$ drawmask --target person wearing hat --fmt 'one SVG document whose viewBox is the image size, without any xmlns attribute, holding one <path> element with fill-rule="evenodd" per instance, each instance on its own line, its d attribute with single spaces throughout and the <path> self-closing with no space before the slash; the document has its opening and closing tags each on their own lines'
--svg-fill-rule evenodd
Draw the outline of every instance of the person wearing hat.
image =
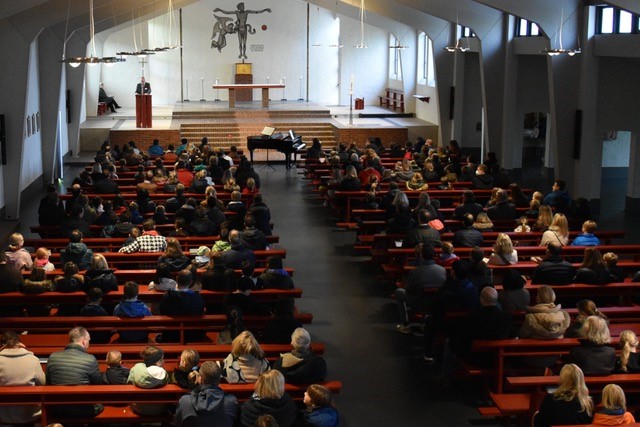
<svg viewBox="0 0 640 427">
<path fill-rule="evenodd" d="M 167 372 L 163 367 L 164 363 L 164 353 L 162 349 L 154 346 L 149 346 L 142 351 L 140 355 L 143 361 L 134 365 L 131 369 L 127 380 L 127 384 L 133 384 L 140 388 L 147 389 L 162 387 L 169 382 L 169 376 Z M 133 402 L 131 405 L 133 411 L 141 415 L 159 415 L 164 413 L 167 409 L 167 405 L 163 404 L 142 404 Z"/>
</svg>

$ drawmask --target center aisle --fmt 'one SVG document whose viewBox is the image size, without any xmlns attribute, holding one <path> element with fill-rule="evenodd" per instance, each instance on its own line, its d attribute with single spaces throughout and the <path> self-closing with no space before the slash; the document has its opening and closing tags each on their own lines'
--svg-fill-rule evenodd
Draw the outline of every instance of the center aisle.
<svg viewBox="0 0 640 427">
<path fill-rule="evenodd" d="M 335 399 L 345 426 L 459 426 L 472 425 L 468 420 L 479 417 L 475 409 L 478 403 L 477 388 L 466 384 L 462 387 L 446 390 L 432 384 L 431 379 L 437 373 L 422 360 L 422 335 L 403 335 L 395 331 L 396 313 L 388 285 L 376 279 L 379 267 L 370 264 L 367 257 L 354 256 L 353 247 L 355 234 L 337 229 L 328 209 L 324 209 L 307 186 L 307 181 L 294 169 L 287 171 L 279 164 L 273 172 L 260 171 L 263 199 L 270 208 L 275 234 L 280 235 L 280 246 L 288 250 L 284 265 L 295 268 L 294 284 L 303 289 L 303 297 L 295 302 L 300 311 L 312 312 L 314 321 L 308 327 L 314 340 L 326 343 L 325 355 L 329 372 L 328 379 L 342 380 L 343 390 Z"/>
</svg>

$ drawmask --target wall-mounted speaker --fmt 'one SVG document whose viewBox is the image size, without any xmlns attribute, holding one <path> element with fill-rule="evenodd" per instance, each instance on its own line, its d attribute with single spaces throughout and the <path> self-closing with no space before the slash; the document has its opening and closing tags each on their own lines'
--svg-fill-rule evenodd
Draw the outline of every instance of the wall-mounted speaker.
<svg viewBox="0 0 640 427">
<path fill-rule="evenodd" d="M 576 110 L 575 115 L 574 133 L 574 137 L 573 158 L 576 159 L 580 159 L 581 149 L 582 129 L 583 115 L 582 110 Z"/>
<path fill-rule="evenodd" d="M 0 148 L 1 162 L 2 166 L 7 164 L 6 145 L 6 135 L 5 120 L 5 116 L 4 114 L 0 114 Z"/>
</svg>

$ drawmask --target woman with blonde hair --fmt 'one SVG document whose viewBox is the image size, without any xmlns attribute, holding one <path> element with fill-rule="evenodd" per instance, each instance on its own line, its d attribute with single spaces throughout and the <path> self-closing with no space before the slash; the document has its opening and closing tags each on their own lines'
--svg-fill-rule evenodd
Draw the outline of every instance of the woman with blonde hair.
<svg viewBox="0 0 640 427">
<path fill-rule="evenodd" d="M 225 377 L 228 383 L 251 383 L 256 382 L 259 376 L 264 372 L 270 369 L 269 363 L 264 356 L 264 352 L 252 333 L 248 331 L 242 331 L 232 342 L 232 346 L 231 353 L 222 361 L 221 366 L 223 370 L 222 376 Z"/>
<path fill-rule="evenodd" d="M 507 265 L 516 264 L 518 261 L 518 257 L 517 250 L 514 249 L 511 239 L 506 233 L 500 233 L 497 238 L 493 248 L 493 252 L 489 258 L 487 264 L 492 265 Z"/>
<path fill-rule="evenodd" d="M 166 238 L 166 248 L 165 253 L 158 258 L 157 265 L 164 263 L 167 264 L 172 272 L 176 272 L 188 267 L 190 264 L 190 260 L 184 253 L 178 240 L 174 237 Z"/>
<path fill-rule="evenodd" d="M 265 414 L 269 414 L 273 416 L 280 427 L 288 427 L 293 426 L 296 420 L 297 408 L 291 397 L 285 391 L 285 381 L 283 376 L 279 371 L 273 370 L 262 374 L 255 384 L 254 392 L 250 399 L 241 406 L 240 425 L 244 427 L 253 427 L 260 416 Z"/>
<path fill-rule="evenodd" d="M 537 219 L 533 227 L 533 231 L 543 231 L 543 232 L 547 231 L 553 220 L 553 213 L 551 207 L 547 205 L 539 205 Z"/>
<path fill-rule="evenodd" d="M 625 394 L 622 388 L 615 384 L 609 384 L 604 387 L 602 394 L 602 409 L 595 413 L 593 420 L 593 424 L 600 425 L 616 425 L 631 424 L 636 422 L 634 417 L 631 413 L 627 411 Z"/>
<path fill-rule="evenodd" d="M 182 388 L 191 390 L 195 388 L 197 379 L 200 359 L 199 353 L 193 349 L 184 349 L 180 355 L 179 364 L 172 373 L 170 382 L 176 384 Z"/>
<path fill-rule="evenodd" d="M 610 375 L 615 369 L 616 356 L 614 348 L 610 346 L 611 338 L 607 322 L 603 319 L 597 316 L 589 316 L 584 323 L 580 333 L 581 338 L 579 346 L 572 348 L 568 356 L 568 360 L 576 364 L 588 375 Z"/>
<path fill-rule="evenodd" d="M 620 335 L 619 342 L 621 349 L 620 357 L 616 360 L 616 371 L 627 373 L 630 372 L 640 372 L 640 365 L 639 356 L 637 352 L 637 348 L 639 343 L 636 334 L 630 330 L 623 330 Z"/>
<path fill-rule="evenodd" d="M 556 213 L 553 217 L 551 224 L 548 229 L 544 232 L 539 246 L 545 246 L 549 243 L 553 243 L 560 244 L 561 246 L 565 246 L 568 244 L 569 232 L 568 222 L 566 216 L 561 213 Z"/>
<path fill-rule="evenodd" d="M 534 427 L 549 427 L 553 425 L 588 424 L 592 421 L 594 406 L 584 379 L 584 375 L 580 368 L 574 364 L 567 364 L 561 369 L 559 378 L 560 382 L 558 387 L 554 393 L 546 395 L 540 407 L 539 411 L 535 414 L 533 422 Z"/>
<path fill-rule="evenodd" d="M 110 269 L 107 261 L 103 254 L 95 253 L 92 258 L 91 263 L 85 274 L 85 280 L 83 288 L 85 292 L 89 289 L 96 287 L 101 289 L 104 295 L 109 292 L 118 290 L 118 280 L 114 273 L 114 270 Z"/>
<path fill-rule="evenodd" d="M 561 305 L 555 305 L 556 294 L 549 285 L 544 285 L 539 288 L 537 296 L 537 304 L 533 306 L 527 307 L 527 313 L 524 321 L 519 333 L 519 338 L 552 339 L 563 338 L 564 333 L 570 325 L 570 317 L 568 313 L 561 309 Z"/>
</svg>

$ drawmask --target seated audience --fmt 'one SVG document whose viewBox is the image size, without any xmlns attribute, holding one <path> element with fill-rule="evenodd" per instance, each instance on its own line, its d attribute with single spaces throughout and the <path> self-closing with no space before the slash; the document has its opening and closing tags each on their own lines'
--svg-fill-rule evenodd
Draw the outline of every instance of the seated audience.
<svg viewBox="0 0 640 427">
<path fill-rule="evenodd" d="M 65 248 L 61 250 L 60 258 L 63 265 L 69 262 L 73 262 L 78 265 L 79 269 L 84 270 L 88 269 L 91 264 L 93 256 L 93 251 L 88 248 L 86 244 L 82 242 L 83 234 L 81 231 L 76 229 L 71 232 L 69 236 L 69 243 Z"/>
<path fill-rule="evenodd" d="M 525 311 L 529 305 L 531 299 L 529 291 L 525 288 L 526 280 L 517 269 L 510 269 L 504 272 L 502 280 L 503 290 L 499 294 L 498 300 L 503 309 L 510 312 L 519 311 Z"/>
<path fill-rule="evenodd" d="M 632 330 L 625 330 L 620 333 L 619 343 L 621 348 L 620 355 L 616 361 L 616 372 L 631 373 L 640 372 L 640 363 L 639 354 L 637 353 L 638 341 L 637 335 Z"/>
<path fill-rule="evenodd" d="M 579 267 L 573 280 L 574 283 L 605 284 L 612 282 L 614 278 L 609 271 L 603 261 L 599 250 L 593 247 L 586 247 L 584 254 L 584 259 Z"/>
<path fill-rule="evenodd" d="M 484 287 L 488 286 L 493 287 L 493 281 L 492 270 L 487 265 L 484 260 L 484 254 L 482 249 L 475 245 L 471 250 L 469 259 L 470 263 L 468 273 L 468 277 L 474 284 L 479 294 Z"/>
<path fill-rule="evenodd" d="M 538 211 L 536 222 L 535 222 L 533 227 L 533 231 L 539 231 L 546 232 L 550 226 L 553 220 L 553 213 L 551 207 L 546 205 L 540 205 Z"/>
<path fill-rule="evenodd" d="M 231 352 L 220 364 L 222 368 L 222 375 L 228 383 L 251 383 L 256 382 L 261 374 L 270 369 L 269 363 L 264 356 L 264 352 L 251 332 L 245 331 L 240 333 L 237 337 L 233 339 Z"/>
<path fill-rule="evenodd" d="M 543 259 L 537 257 L 533 259 L 538 265 L 534 270 L 531 279 L 531 284 L 547 284 L 560 285 L 572 283 L 573 278 L 575 274 L 575 270 L 571 264 L 562 258 L 562 244 L 552 242 L 547 244 L 546 255 Z"/>
<path fill-rule="evenodd" d="M 155 280 L 150 282 L 148 286 L 148 290 L 154 290 L 163 292 L 171 290 L 175 290 L 177 287 L 177 283 L 174 279 L 171 269 L 169 265 L 165 263 L 158 263 L 156 269 L 156 275 Z"/>
<path fill-rule="evenodd" d="M 158 258 L 157 265 L 166 264 L 172 272 L 176 272 L 188 267 L 191 263 L 190 259 L 185 255 L 178 240 L 175 238 L 171 237 L 166 239 L 166 248 L 165 253 Z"/>
<path fill-rule="evenodd" d="M 297 411 L 296 406 L 289 394 L 285 392 L 285 381 L 283 376 L 279 371 L 273 370 L 261 374 L 255 385 L 255 389 L 254 393 L 249 400 L 244 403 L 241 407 L 240 422 L 242 427 L 253 427 L 260 416 L 264 414 L 268 414 L 274 417 L 279 427 L 289 427 L 294 425 Z"/>
<path fill-rule="evenodd" d="M 568 244 L 569 232 L 568 222 L 566 216 L 561 213 L 556 213 L 553 217 L 552 222 L 548 229 L 543 234 L 540 244 L 540 246 L 544 246 L 550 243 L 556 243 L 562 246 L 566 246 Z"/>
<path fill-rule="evenodd" d="M 552 188 L 552 192 L 545 196 L 543 200 L 543 204 L 552 207 L 556 212 L 560 212 L 564 213 L 569 209 L 571 202 L 571 198 L 566 190 L 565 192 L 566 183 L 562 180 L 555 180 Z"/>
<path fill-rule="evenodd" d="M 24 247 L 24 238 L 22 234 L 18 233 L 13 233 L 9 238 L 9 246 L 6 251 L 7 265 L 17 271 L 30 270 L 33 268 L 33 262 L 30 254 Z"/>
<path fill-rule="evenodd" d="M 193 281 L 193 274 L 191 270 L 187 269 L 183 269 L 177 274 L 176 281 L 178 285 L 177 290 L 168 290 L 162 298 L 159 307 L 159 311 L 161 315 L 174 316 L 202 316 L 205 312 L 205 304 L 202 295 L 192 289 Z M 173 330 L 171 331 L 166 331 L 156 336 L 156 342 L 175 342 L 179 341 L 180 331 Z M 202 330 L 186 330 L 184 335 L 187 342 L 202 341 L 206 331 Z"/>
<path fill-rule="evenodd" d="M 585 321 L 590 316 L 596 316 L 602 318 L 608 323 L 607 316 L 599 311 L 593 301 L 586 299 L 584 299 L 577 302 L 576 306 L 578 313 L 570 326 L 565 333 L 565 337 L 580 338 L 580 332 Z"/>
<path fill-rule="evenodd" d="M 515 206 L 509 202 L 508 197 L 508 192 L 502 189 L 497 192 L 496 199 L 496 203 L 492 206 L 487 209 L 487 214 L 491 220 L 514 220 L 517 216 L 517 212 Z"/>
<path fill-rule="evenodd" d="M 127 384 L 133 384 L 140 388 L 146 389 L 162 387 L 168 383 L 169 379 L 169 375 L 163 367 L 164 363 L 164 353 L 162 349 L 154 346 L 149 346 L 142 351 L 140 355 L 143 361 L 134 365 L 131 369 L 127 380 Z M 139 403 L 134 402 L 130 405 L 134 412 L 141 415 L 154 416 L 160 415 L 166 412 L 168 408 L 166 404 L 148 403 Z"/>
<path fill-rule="evenodd" d="M 481 212 L 477 214 L 476 218 L 472 224 L 473 228 L 481 232 L 492 232 L 494 225 L 487 213 Z"/>
<path fill-rule="evenodd" d="M 241 269 L 243 261 L 248 261 L 255 265 L 256 258 L 252 250 L 246 247 L 243 242 L 240 232 L 236 230 L 231 230 L 229 234 L 229 239 L 230 249 L 223 252 L 220 259 L 223 265 L 233 269 Z M 217 241 L 212 250 L 217 251 L 216 247 Z"/>
<path fill-rule="evenodd" d="M 178 403 L 174 419 L 177 427 L 203 426 L 207 425 L 223 427 L 233 427 L 238 416 L 239 406 L 235 396 L 225 393 L 219 386 L 221 375 L 221 369 L 215 362 L 205 361 L 196 375 L 197 386 L 192 392 L 181 397 Z"/>
<path fill-rule="evenodd" d="M 106 259 L 103 254 L 94 254 L 89 267 L 85 273 L 85 280 L 84 287 L 85 291 L 88 289 L 98 287 L 104 295 L 109 292 L 118 290 L 118 282 L 114 270 L 110 269 Z"/>
<path fill-rule="evenodd" d="M 314 354 L 311 348 L 311 338 L 309 333 L 303 328 L 297 328 L 291 336 L 291 341 L 292 351 L 281 355 L 279 359 L 273 364 L 273 369 L 280 371 L 283 375 L 287 383 L 300 384 L 307 384 L 324 381 L 327 374 L 327 368 L 325 360 L 320 356 Z"/>
<path fill-rule="evenodd" d="M 200 357 L 197 351 L 192 349 L 186 349 L 181 352 L 178 366 L 174 370 L 171 375 L 170 382 L 179 385 L 181 388 L 191 390 L 195 388 L 197 384 L 198 371 L 199 367 Z"/>
<path fill-rule="evenodd" d="M 306 406 L 304 414 L 307 424 L 312 427 L 339 427 L 339 415 L 334 406 L 331 390 L 319 384 L 313 384 L 309 386 L 305 392 L 303 402 Z"/>
<path fill-rule="evenodd" d="M 465 190 L 462 195 L 462 203 L 456 206 L 453 217 L 456 219 L 462 220 L 465 214 L 470 213 L 474 219 L 480 213 L 484 211 L 484 209 L 481 204 L 476 203 L 475 196 L 472 190 Z"/>
<path fill-rule="evenodd" d="M 597 425 L 619 425 L 636 423 L 633 415 L 627 411 L 625 394 L 622 388 L 615 384 L 607 384 L 602 391 L 602 400 L 601 404 L 602 408 L 595 413 L 593 419 L 593 423 Z"/>
<path fill-rule="evenodd" d="M 453 246 L 472 247 L 476 246 L 481 247 L 483 244 L 483 238 L 482 233 L 473 227 L 474 222 L 474 218 L 472 214 L 468 213 L 463 216 L 462 223 L 463 221 L 463 227 L 454 232 L 453 241 Z"/>
<path fill-rule="evenodd" d="M 507 265 L 516 264 L 518 261 L 518 254 L 516 249 L 514 249 L 511 239 L 506 233 L 500 233 L 497 238 L 493 248 L 493 252 L 486 263 L 490 265 Z"/>
<path fill-rule="evenodd" d="M 41 247 L 36 250 L 35 255 L 34 263 L 33 264 L 34 268 L 42 268 L 47 272 L 55 269 L 55 266 L 50 262 L 49 258 L 51 255 L 51 251 L 43 247 Z"/>
<path fill-rule="evenodd" d="M 602 256 L 604 264 L 609 271 L 612 277 L 612 280 L 616 282 L 621 282 L 625 280 L 626 276 L 625 271 L 621 268 L 617 266 L 618 257 L 615 253 L 611 252 L 607 252 Z"/>
<path fill-rule="evenodd" d="M 233 307 L 240 309 L 243 314 L 270 315 L 271 311 L 270 307 L 264 304 L 250 296 L 252 290 L 254 286 L 253 280 L 249 277 L 242 277 L 237 281 L 235 291 L 225 296 L 223 303 L 223 309 L 226 313 Z"/>
<path fill-rule="evenodd" d="M 265 289 L 294 289 L 294 282 L 289 274 L 283 267 L 282 259 L 276 255 L 271 257 L 267 258 L 267 268 L 258 278 L 257 282 L 259 286 Z"/>
<path fill-rule="evenodd" d="M 580 424 L 586 424 L 591 423 L 593 415 L 594 406 L 585 383 L 583 372 L 576 364 L 567 364 L 560 370 L 560 382 L 558 388 L 552 393 L 547 394 L 544 398 L 538 412 L 534 417 L 533 424 L 534 427 L 549 427 L 557 425 Z"/>
<path fill-rule="evenodd" d="M 152 315 L 151 311 L 144 302 L 138 300 L 139 288 L 138 283 L 130 281 L 124 285 L 123 294 L 123 299 L 115 308 L 113 314 L 114 316 L 126 318 L 140 318 Z M 148 338 L 148 332 L 143 330 L 138 331 L 126 330 L 119 330 L 119 339 L 125 342 L 146 342 Z"/>
<path fill-rule="evenodd" d="M 244 228 L 241 233 L 242 239 L 249 249 L 254 250 L 263 250 L 268 249 L 266 237 L 260 230 L 256 228 L 256 224 L 253 215 L 247 213 L 244 217 Z"/>
<path fill-rule="evenodd" d="M 127 381 L 130 374 L 130 369 L 126 367 L 122 366 L 122 355 L 120 351 L 116 350 L 112 350 L 107 353 L 106 358 L 107 368 L 104 376 L 105 384 L 120 385 L 127 384 Z"/>
<path fill-rule="evenodd" d="M 572 246 L 597 246 L 601 244 L 600 240 L 594 235 L 597 226 L 595 222 L 591 220 L 588 220 L 583 223 L 582 228 L 582 233 L 575 238 L 571 245 Z"/>
<path fill-rule="evenodd" d="M 595 316 L 590 316 L 585 321 L 579 334 L 581 346 L 572 348 L 568 356 L 568 361 L 579 366 L 586 375 L 609 375 L 614 371 L 615 367 L 616 356 L 614 348 L 610 346 L 611 338 L 607 322 L 602 318 Z"/>
<path fill-rule="evenodd" d="M 438 265 L 445 267 L 450 267 L 455 261 L 460 258 L 454 253 L 454 246 L 449 242 L 442 242 L 441 247 L 441 251 L 440 255 L 436 261 Z"/>
<path fill-rule="evenodd" d="M 32 386 L 45 384 L 45 374 L 40 363 L 39 359 L 20 342 L 19 335 L 12 331 L 5 331 L 0 338 L 0 386 Z M 2 405 L 0 408 L 0 418 L 4 424 L 15 425 L 34 425 L 35 422 L 39 422 L 40 414 L 40 405 Z"/>
<path fill-rule="evenodd" d="M 555 305 L 555 293 L 550 286 L 546 285 L 539 288 L 537 295 L 537 304 L 533 306 L 527 307 L 527 313 L 518 335 L 521 338 L 546 339 L 552 339 L 563 338 L 564 333 L 570 325 L 570 316 L 566 311 L 562 310 L 560 305 Z"/>
<path fill-rule="evenodd" d="M 528 220 L 527 216 L 522 216 L 516 220 L 517 225 L 515 229 L 514 228 L 514 232 L 530 232 L 531 228 L 528 224 Z"/>
<path fill-rule="evenodd" d="M 406 248 L 413 248 L 420 243 L 428 243 L 435 247 L 441 245 L 440 233 L 435 229 L 431 227 L 429 223 L 434 219 L 431 213 L 426 209 L 421 209 L 418 214 L 418 223 L 417 227 L 410 229 L 407 233 L 405 238 L 404 238 L 402 246 Z"/>
<path fill-rule="evenodd" d="M 151 218 L 143 223 L 143 233 L 130 244 L 120 249 L 118 252 L 130 253 L 137 252 L 161 252 L 166 250 L 166 241 L 165 237 L 160 235 L 155 229 L 155 223 Z"/>
</svg>

